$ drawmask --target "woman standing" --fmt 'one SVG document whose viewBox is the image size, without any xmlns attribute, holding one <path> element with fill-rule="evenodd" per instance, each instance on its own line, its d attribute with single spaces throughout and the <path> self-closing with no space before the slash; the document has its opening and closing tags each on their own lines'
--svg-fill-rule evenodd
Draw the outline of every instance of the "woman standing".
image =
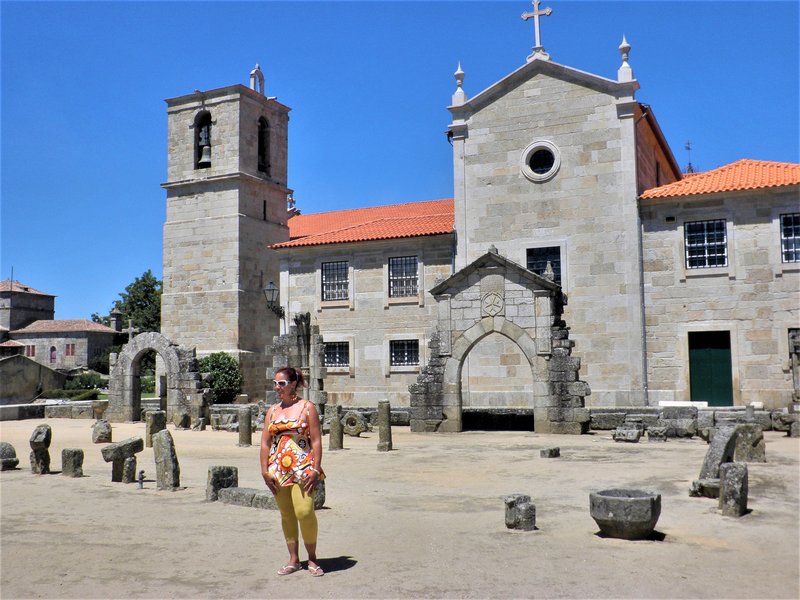
<svg viewBox="0 0 800 600">
<path fill-rule="evenodd" d="M 316 485 L 325 477 L 321 468 L 322 452 L 319 412 L 313 403 L 298 396 L 297 391 L 305 385 L 301 370 L 287 367 L 278 370 L 272 383 L 279 401 L 268 409 L 261 441 L 260 460 L 262 475 L 266 484 L 275 496 L 281 515 L 282 528 L 289 553 L 289 562 L 278 570 L 278 575 L 288 575 L 301 569 L 299 557 L 299 535 L 301 532 L 308 555 L 308 570 L 314 576 L 323 576 L 324 572 L 317 563 L 316 548 L 318 527 L 314 507 L 314 492 Z"/>
</svg>

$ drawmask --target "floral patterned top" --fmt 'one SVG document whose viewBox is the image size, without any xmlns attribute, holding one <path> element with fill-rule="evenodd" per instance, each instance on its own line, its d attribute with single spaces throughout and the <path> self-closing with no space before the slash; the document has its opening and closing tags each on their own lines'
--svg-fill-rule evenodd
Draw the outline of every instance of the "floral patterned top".
<svg viewBox="0 0 800 600">
<path fill-rule="evenodd" d="M 272 443 L 268 460 L 268 472 L 281 487 L 287 487 L 295 483 L 300 484 L 306 471 L 315 468 L 312 452 L 308 420 L 309 415 L 307 405 L 304 406 L 299 417 L 295 419 L 270 419 L 269 426 L 269 432 L 272 438 Z M 320 470 L 320 480 L 324 476 Z"/>
</svg>

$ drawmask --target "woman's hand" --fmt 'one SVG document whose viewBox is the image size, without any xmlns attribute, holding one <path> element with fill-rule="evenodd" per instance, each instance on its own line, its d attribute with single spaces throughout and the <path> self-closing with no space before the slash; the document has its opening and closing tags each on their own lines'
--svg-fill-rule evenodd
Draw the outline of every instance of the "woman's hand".
<svg viewBox="0 0 800 600">
<path fill-rule="evenodd" d="M 311 494 L 314 490 L 316 486 L 319 481 L 320 476 L 318 472 L 308 469 L 305 474 L 302 481 L 302 487 L 306 494 Z"/>
<path fill-rule="evenodd" d="M 277 494 L 278 489 L 276 481 L 272 477 L 269 473 L 262 473 L 262 476 L 267 486 L 273 494 L 273 495 Z"/>
</svg>

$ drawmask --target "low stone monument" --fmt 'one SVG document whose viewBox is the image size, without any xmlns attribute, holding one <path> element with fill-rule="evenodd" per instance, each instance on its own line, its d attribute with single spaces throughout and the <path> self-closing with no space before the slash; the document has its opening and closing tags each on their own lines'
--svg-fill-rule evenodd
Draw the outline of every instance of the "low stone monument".
<svg viewBox="0 0 800 600">
<path fill-rule="evenodd" d="M 746 463 L 734 462 L 722 464 L 720 468 L 720 479 L 719 508 L 725 516 L 739 517 L 747 513 L 748 487 L 748 472 Z"/>
<path fill-rule="evenodd" d="M 609 489 L 590 493 L 590 513 L 604 535 L 610 537 L 631 540 L 647 538 L 653 532 L 661 511 L 661 495 L 653 492 L 631 489 Z"/>
<path fill-rule="evenodd" d="M 556 458 L 560 457 L 560 447 L 553 447 L 540 450 L 540 458 Z"/>
<path fill-rule="evenodd" d="M 156 467 L 156 475 L 157 489 L 174 491 L 180 487 L 180 469 L 171 433 L 165 429 L 153 435 L 153 445 Z"/>
<path fill-rule="evenodd" d="M 110 401 L 106 400 L 97 399 L 91 401 L 91 404 L 94 418 L 98 421 L 102 419 L 104 414 L 108 407 Z"/>
<path fill-rule="evenodd" d="M 153 446 L 152 437 L 154 434 L 166 429 L 167 424 L 166 411 L 147 411 L 145 419 L 146 424 L 145 445 L 148 448 Z"/>
<path fill-rule="evenodd" d="M 638 427 L 629 426 L 625 425 L 619 427 L 614 430 L 612 436 L 614 441 L 617 442 L 638 443 L 642 435 L 642 429 Z"/>
<path fill-rule="evenodd" d="M 52 438 L 52 431 L 49 425 L 45 424 L 41 424 L 36 427 L 32 433 L 29 441 L 31 449 L 30 458 L 31 469 L 34 474 L 50 474 L 50 458 L 49 449 Z"/>
<path fill-rule="evenodd" d="M 101 450 L 102 456 L 105 462 L 112 462 L 112 482 L 122 482 L 125 460 L 126 459 L 133 456 L 144 449 L 144 442 L 142 438 L 133 437 L 119 442 L 110 444 Z"/>
<path fill-rule="evenodd" d="M 387 399 L 378 402 L 378 412 L 377 416 L 379 435 L 379 441 L 377 447 L 378 451 L 388 451 L 392 450 L 391 412 L 390 403 Z"/>
<path fill-rule="evenodd" d="M 128 484 L 133 483 L 136 479 L 137 457 L 135 455 L 125 458 L 123 465 L 122 477 L 121 482 Z"/>
<path fill-rule="evenodd" d="M 647 436 L 649 442 L 667 442 L 667 428 L 662 426 L 652 426 L 647 428 Z"/>
<path fill-rule="evenodd" d="M 194 431 L 205 431 L 207 426 L 207 419 L 204 417 L 199 417 L 195 422 L 191 429 Z"/>
<path fill-rule="evenodd" d="M 513 494 L 503 498 L 505 506 L 505 523 L 507 528 L 529 531 L 536 529 L 536 511 L 535 506 L 531 501 L 530 496 L 522 494 Z"/>
<path fill-rule="evenodd" d="M 326 407 L 326 412 L 331 410 L 332 414 L 330 421 L 329 446 L 329 450 L 333 451 L 343 449 L 343 427 L 340 415 L 341 407 L 338 405 L 332 405 L 328 404 Z"/>
<path fill-rule="evenodd" d="M 184 412 L 176 412 L 173 416 L 173 423 L 176 429 L 189 429 L 190 423 L 190 417 L 188 413 Z"/>
<path fill-rule="evenodd" d="M 720 464 L 733 461 L 736 439 L 736 425 L 728 425 L 714 429 L 711 441 L 702 466 L 698 480 L 694 481 L 689 492 L 690 496 L 717 497 L 708 495 L 709 492 L 713 492 L 717 486 L 711 485 L 711 480 L 718 480 Z"/>
<path fill-rule="evenodd" d="M 0 471 L 12 470 L 16 468 L 19 463 L 15 449 L 12 444 L 5 442 L 0 442 Z"/>
<path fill-rule="evenodd" d="M 359 437 L 360 434 L 368 430 L 368 421 L 359 411 L 348 411 L 342 420 L 343 428 L 344 433 L 352 437 Z"/>
<path fill-rule="evenodd" d="M 61 474 L 65 476 L 78 478 L 83 476 L 82 468 L 84 457 L 84 452 L 82 449 L 70 448 L 64 448 L 62 451 L 62 469 Z"/>
<path fill-rule="evenodd" d="M 112 443 L 112 429 L 110 423 L 106 420 L 102 419 L 97 421 L 96 421 L 92 429 L 92 439 L 93 443 Z"/>
<path fill-rule="evenodd" d="M 252 412 L 249 406 L 243 408 L 239 408 L 237 412 L 238 428 L 239 437 L 238 446 L 243 447 L 250 447 L 252 444 Z"/>
<path fill-rule="evenodd" d="M 206 493 L 206 500 L 213 503 L 219 499 L 219 490 L 227 488 L 238 487 L 238 468 L 231 466 L 211 466 L 208 470 Z"/>
</svg>

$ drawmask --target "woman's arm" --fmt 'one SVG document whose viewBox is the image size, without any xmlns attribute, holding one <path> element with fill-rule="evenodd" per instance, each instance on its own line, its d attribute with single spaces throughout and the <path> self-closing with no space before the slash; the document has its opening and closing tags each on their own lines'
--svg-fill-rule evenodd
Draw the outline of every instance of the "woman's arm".
<svg viewBox="0 0 800 600">
<path fill-rule="evenodd" d="M 306 493 L 311 493 L 321 478 L 322 460 L 322 439 L 319 414 L 313 402 L 307 401 L 307 414 L 309 433 L 314 466 L 310 476 L 303 481 L 303 487 Z"/>
<path fill-rule="evenodd" d="M 261 438 L 260 455 L 260 464 L 262 476 L 267 486 L 274 493 L 278 492 L 275 482 L 268 472 L 269 458 L 272 442 L 272 437 L 269 428 L 273 406 L 271 406 L 267 411 L 264 422 L 264 426 Z"/>
</svg>

